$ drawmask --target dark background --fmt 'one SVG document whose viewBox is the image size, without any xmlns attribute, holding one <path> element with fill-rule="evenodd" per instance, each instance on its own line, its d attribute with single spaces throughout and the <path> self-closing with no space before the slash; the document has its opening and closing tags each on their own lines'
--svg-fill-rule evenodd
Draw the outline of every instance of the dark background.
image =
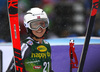
<svg viewBox="0 0 100 72">
<path fill-rule="evenodd" d="M 90 1 L 92 0 L 19 0 L 18 6 L 19 18 L 19 23 L 21 30 L 20 34 L 21 36 L 21 40 L 23 40 L 26 36 L 27 38 L 27 35 L 25 27 L 23 25 L 23 18 L 26 11 L 33 7 L 39 7 L 45 10 L 48 16 L 50 21 L 49 28 L 50 29 L 48 35 L 46 35 L 46 38 L 55 38 L 72 37 L 85 36 L 86 30 L 88 23 L 90 15 L 92 2 Z M 0 42 L 11 42 L 10 32 L 9 23 L 8 15 L 7 10 L 7 0 L 0 0 L 0 29 Z M 95 24 L 93 30 L 92 36 L 100 37 L 100 5 L 98 11 L 99 12 L 97 12 Z"/>
</svg>

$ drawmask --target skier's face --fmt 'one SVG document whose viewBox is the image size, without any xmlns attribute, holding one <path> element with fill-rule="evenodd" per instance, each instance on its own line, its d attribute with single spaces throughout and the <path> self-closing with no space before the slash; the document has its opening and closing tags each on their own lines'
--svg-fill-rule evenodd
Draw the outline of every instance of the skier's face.
<svg viewBox="0 0 100 72">
<path fill-rule="evenodd" d="M 32 33 L 38 37 L 42 37 L 46 31 L 46 28 L 44 29 L 40 27 L 38 30 L 32 30 Z"/>
</svg>

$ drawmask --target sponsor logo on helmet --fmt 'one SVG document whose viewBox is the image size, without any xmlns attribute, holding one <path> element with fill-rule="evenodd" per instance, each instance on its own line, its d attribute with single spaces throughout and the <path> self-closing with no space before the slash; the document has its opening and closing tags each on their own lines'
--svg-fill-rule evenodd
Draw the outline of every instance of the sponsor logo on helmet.
<svg viewBox="0 0 100 72">
<path fill-rule="evenodd" d="M 33 69 L 41 69 L 41 66 L 33 66 Z"/>
<path fill-rule="evenodd" d="M 37 19 L 40 19 L 40 16 L 37 16 Z"/>
<path fill-rule="evenodd" d="M 45 46 L 41 45 L 37 47 L 37 50 L 41 51 L 39 52 L 43 52 L 47 51 L 47 48 Z"/>
</svg>

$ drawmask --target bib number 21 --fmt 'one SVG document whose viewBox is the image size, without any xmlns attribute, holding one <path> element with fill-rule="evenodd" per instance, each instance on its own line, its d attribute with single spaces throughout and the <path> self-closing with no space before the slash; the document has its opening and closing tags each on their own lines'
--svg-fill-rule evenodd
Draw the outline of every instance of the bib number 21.
<svg viewBox="0 0 100 72">
<path fill-rule="evenodd" d="M 50 64 L 49 62 L 44 62 L 43 65 L 44 67 L 43 72 L 49 72 L 49 68 Z"/>
</svg>

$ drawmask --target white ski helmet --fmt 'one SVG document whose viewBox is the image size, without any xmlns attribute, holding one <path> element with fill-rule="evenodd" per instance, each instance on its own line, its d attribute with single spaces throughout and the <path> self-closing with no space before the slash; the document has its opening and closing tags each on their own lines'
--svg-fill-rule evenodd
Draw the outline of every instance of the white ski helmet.
<svg viewBox="0 0 100 72">
<path fill-rule="evenodd" d="M 32 8 L 26 12 L 26 15 L 24 17 L 24 26 L 27 28 L 31 29 L 29 24 L 32 20 L 33 21 L 44 19 L 47 21 L 48 27 L 49 25 L 49 20 L 46 13 L 44 12 L 46 11 L 42 11 L 44 10 L 36 7 L 34 8 Z"/>
</svg>

